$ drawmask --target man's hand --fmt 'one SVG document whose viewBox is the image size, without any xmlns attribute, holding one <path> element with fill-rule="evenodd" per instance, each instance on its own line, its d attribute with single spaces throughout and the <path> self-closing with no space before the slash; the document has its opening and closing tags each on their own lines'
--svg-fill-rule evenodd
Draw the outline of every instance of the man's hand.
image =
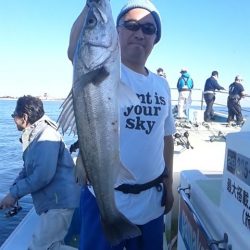
<svg viewBox="0 0 250 250">
<path fill-rule="evenodd" d="M 172 183 L 170 184 L 166 181 L 165 180 L 166 194 L 166 199 L 165 210 L 165 214 L 167 214 L 172 209 L 174 201 L 174 197 L 172 189 Z"/>
<path fill-rule="evenodd" d="M 0 203 L 0 209 L 4 209 L 13 207 L 15 204 L 17 200 L 18 199 L 14 198 L 10 193 L 8 194 L 4 197 Z"/>
</svg>

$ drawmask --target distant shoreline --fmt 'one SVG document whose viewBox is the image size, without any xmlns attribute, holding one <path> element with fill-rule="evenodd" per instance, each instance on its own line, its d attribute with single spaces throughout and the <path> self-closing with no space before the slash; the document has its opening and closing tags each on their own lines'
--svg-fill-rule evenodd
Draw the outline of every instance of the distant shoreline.
<svg viewBox="0 0 250 250">
<path fill-rule="evenodd" d="M 48 98 L 40 97 L 38 95 L 38 99 L 39 98 L 43 101 L 62 101 L 66 98 L 54 98 L 50 97 L 52 98 Z M 0 97 L 0 100 L 16 100 L 20 97 Z"/>
</svg>

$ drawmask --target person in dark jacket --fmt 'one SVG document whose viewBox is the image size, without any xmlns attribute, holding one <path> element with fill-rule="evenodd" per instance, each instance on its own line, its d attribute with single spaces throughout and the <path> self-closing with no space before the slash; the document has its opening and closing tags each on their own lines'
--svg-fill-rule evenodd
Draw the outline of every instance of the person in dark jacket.
<svg viewBox="0 0 250 250">
<path fill-rule="evenodd" d="M 213 71 L 210 77 L 206 80 L 204 90 L 204 97 L 206 104 L 206 109 L 204 113 L 204 121 L 206 122 L 210 122 L 213 118 L 214 115 L 213 106 L 215 99 L 215 90 L 225 90 L 225 88 L 219 85 L 218 81 L 218 71 Z"/>
<path fill-rule="evenodd" d="M 243 96 L 244 98 L 244 88 L 242 84 L 241 83 L 243 80 L 241 76 L 237 75 L 235 78 L 235 80 L 229 87 L 229 94 L 227 102 L 228 110 L 228 120 L 227 120 L 229 123 L 233 121 L 235 116 L 236 118 L 236 124 L 238 125 L 242 125 L 243 121 L 243 117 L 242 115 L 240 101 Z"/>
</svg>

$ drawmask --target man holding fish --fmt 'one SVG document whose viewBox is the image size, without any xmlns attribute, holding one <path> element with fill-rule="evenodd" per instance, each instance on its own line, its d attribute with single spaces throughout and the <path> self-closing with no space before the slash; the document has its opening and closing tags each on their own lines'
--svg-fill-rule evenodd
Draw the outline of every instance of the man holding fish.
<svg viewBox="0 0 250 250">
<path fill-rule="evenodd" d="M 140 0 L 128 1 L 122 9 L 117 18 L 116 27 L 109 23 L 112 19 L 109 0 L 88 0 L 84 9 L 72 27 L 68 52 L 69 59 L 73 62 L 74 72 L 74 81 L 71 96 L 64 106 L 65 114 L 70 114 L 68 103 L 73 102 L 76 129 L 79 140 L 80 161 L 86 172 L 89 185 L 82 190 L 81 203 L 82 223 L 81 230 L 80 249 L 85 250 L 93 249 L 98 250 L 114 249 L 141 250 L 163 249 L 163 234 L 164 226 L 163 215 L 171 210 L 174 201 L 172 189 L 173 175 L 173 136 L 175 128 L 171 110 L 171 98 L 169 86 L 165 79 L 151 72 L 144 66 L 155 44 L 161 39 L 161 19 L 158 11 L 150 0 Z M 100 155 L 103 150 L 105 155 L 118 153 L 118 163 Z M 67 121 L 63 113 L 60 119 L 64 132 L 68 127 L 71 121 Z M 98 104 L 103 106 L 99 113 L 91 95 L 97 95 Z M 110 85 L 121 71 L 121 81 L 116 85 Z M 105 106 L 114 99 L 118 99 L 118 106 L 111 105 L 105 110 Z M 118 110 L 118 121 L 109 114 L 113 112 L 113 107 Z M 119 137 L 113 142 L 105 138 L 105 130 L 109 131 L 107 137 Z M 114 189 L 103 192 L 109 181 Z M 94 131 L 84 135 L 86 129 L 95 127 Z M 119 222 L 122 216 L 132 224 L 124 222 Z M 112 89 L 107 95 L 101 94 L 108 88 Z M 114 194 L 115 206 L 107 206 L 112 203 Z M 102 61 L 97 68 L 94 64 L 98 61 Z M 90 156 L 94 150 L 95 158 Z M 94 163 L 98 157 L 99 165 Z M 121 86 L 123 95 L 119 95 Z M 96 146 L 92 141 L 99 142 Z M 106 89 L 101 89 L 105 83 Z M 98 113 L 93 117 L 93 111 Z M 98 45 L 102 39 L 102 46 Z M 88 111 L 90 105 L 92 113 Z M 115 168 L 118 173 L 113 174 Z M 125 98 L 130 100 L 124 103 Z M 114 150 L 111 144 L 116 145 Z M 79 97 L 81 90 L 83 94 Z M 94 171 L 102 174 L 93 173 Z"/>
</svg>

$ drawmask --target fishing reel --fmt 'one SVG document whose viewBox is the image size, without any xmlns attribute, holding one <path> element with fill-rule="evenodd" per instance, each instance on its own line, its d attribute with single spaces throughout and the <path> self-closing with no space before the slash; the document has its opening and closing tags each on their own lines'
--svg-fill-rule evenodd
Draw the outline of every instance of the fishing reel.
<svg viewBox="0 0 250 250">
<path fill-rule="evenodd" d="M 16 205 L 7 212 L 5 214 L 6 217 L 12 217 L 19 213 L 20 210 L 21 212 L 22 208 L 18 203 L 18 200 L 16 204 Z"/>
<path fill-rule="evenodd" d="M 190 143 L 188 137 L 189 139 L 189 135 L 188 131 L 183 132 L 185 133 L 176 132 L 174 135 L 174 139 L 177 145 L 180 145 L 187 149 L 191 149 L 189 148 L 193 149 L 193 147 Z"/>
<path fill-rule="evenodd" d="M 178 120 L 176 120 L 175 125 L 175 126 L 180 128 L 191 129 L 192 127 L 192 126 L 191 122 L 186 119 L 188 118 L 182 118 Z"/>
</svg>

